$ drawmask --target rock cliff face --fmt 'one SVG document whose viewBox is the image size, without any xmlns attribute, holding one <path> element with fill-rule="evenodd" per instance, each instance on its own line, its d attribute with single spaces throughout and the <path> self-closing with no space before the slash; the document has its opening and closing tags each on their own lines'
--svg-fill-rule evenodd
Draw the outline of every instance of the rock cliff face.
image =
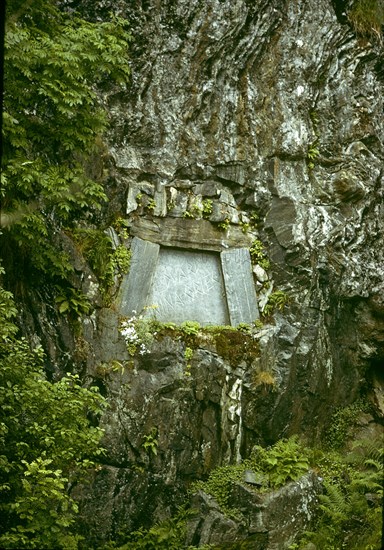
<svg viewBox="0 0 384 550">
<path fill-rule="evenodd" d="M 107 190 L 111 201 L 103 217 L 110 225 L 117 216 L 125 219 L 131 233 L 125 244 L 129 245 L 133 236 L 171 246 L 191 248 L 198 234 L 199 250 L 205 250 L 204 235 L 248 248 L 255 238 L 262 242 L 271 267 L 255 269 L 259 308 L 262 312 L 271 291 L 282 290 L 290 302 L 269 316 L 255 339 L 245 335 L 227 346 L 218 340 L 196 341 L 187 374 L 186 343 L 167 334 L 153 343 L 149 353 L 131 361 L 119 330 L 119 293 L 111 307 L 101 307 L 94 276 L 78 258 L 78 273 L 88 285 L 93 281 L 93 315 L 85 319 L 81 354 L 77 348 L 77 363 L 87 381 L 96 381 L 111 403 L 101 422 L 106 431 L 107 460 L 82 502 L 90 536 L 101 540 L 115 535 L 123 526 L 129 529 L 166 517 L 183 501 L 188 483 L 207 474 L 212 467 L 247 456 L 255 443 L 267 444 L 297 432 L 314 442 L 319 439 L 328 425 L 331 411 L 367 394 L 376 406 L 376 423 L 384 416 L 382 401 L 384 346 L 383 151 L 383 63 L 377 43 L 354 34 L 345 14 L 343 1 L 181 0 L 120 2 L 117 8 L 132 21 L 132 86 L 123 94 L 105 93 L 112 120 L 109 143 Z M 99 1 L 82 8 L 98 17 L 108 12 L 108 3 Z M 73 355 L 73 342 L 63 327 L 60 347 Z M 254 383 L 260 373 L 269 373 L 274 384 Z M 59 364 L 57 347 L 50 338 L 51 362 Z M 109 368 L 115 360 L 130 366 L 120 370 Z M 35 320 L 41 331 L 48 333 L 47 322 Z M 148 443 L 156 441 L 157 454 L 148 451 Z"/>
<path fill-rule="evenodd" d="M 383 356 L 383 337 L 382 162 L 383 118 L 381 61 L 373 44 L 353 34 L 340 4 L 323 1 L 314 6 L 306 2 L 196 2 L 137 3 L 129 8 L 122 4 L 122 11 L 132 19 L 136 41 L 133 47 L 133 87 L 125 97 L 110 97 L 110 109 L 114 119 L 111 147 L 115 193 L 110 207 L 120 212 L 128 192 L 128 212 L 136 213 L 133 197 L 155 198 L 154 216 L 183 216 L 194 201 L 220 194 L 219 203 L 209 219 L 218 222 L 228 219 L 234 228 L 255 213 L 259 219 L 256 232 L 265 246 L 272 265 L 271 276 L 276 287 L 287 292 L 293 302 L 284 315 L 276 315 L 274 329 L 261 357 L 266 370 L 274 369 L 281 388 L 269 416 L 268 431 L 272 439 L 296 428 L 316 433 L 329 413 L 329 407 L 350 402 L 359 392 L 361 379 L 367 373 L 376 375 Z"/>
</svg>

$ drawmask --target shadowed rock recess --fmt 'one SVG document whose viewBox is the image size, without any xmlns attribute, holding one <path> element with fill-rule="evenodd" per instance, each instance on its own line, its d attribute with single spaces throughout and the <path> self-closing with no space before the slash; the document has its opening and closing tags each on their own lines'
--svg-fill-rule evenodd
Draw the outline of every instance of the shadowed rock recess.
<svg viewBox="0 0 384 550">
<path fill-rule="evenodd" d="M 383 80 L 379 45 L 355 35 L 343 13 L 343 3 L 327 1 L 237 0 L 141 0 L 81 2 L 87 17 L 104 17 L 112 7 L 132 23 L 132 83 L 125 93 L 104 92 L 110 114 L 109 153 L 105 158 L 107 203 L 101 224 L 113 227 L 117 217 L 124 220 L 130 236 L 122 240 L 110 229 L 118 244 L 147 241 L 151 250 L 215 255 L 217 260 L 232 249 L 248 250 L 256 240 L 261 243 L 269 265 L 252 258 L 257 304 L 249 306 L 257 319 L 259 309 L 263 325 L 252 337 L 238 330 L 213 336 L 189 334 L 187 340 L 171 329 L 161 330 L 148 345 L 148 351 L 130 356 L 119 327 L 130 289 L 145 287 L 149 297 L 155 259 L 147 258 L 151 268 L 133 288 L 126 274 L 109 305 L 103 304 L 97 289 L 97 281 L 87 265 L 75 258 L 79 275 L 92 302 L 92 314 L 85 317 L 76 349 L 68 328 L 63 325 L 55 337 L 45 315 L 34 315 L 34 331 L 44 333 L 53 370 L 65 369 L 63 350 L 73 359 L 87 384 L 97 383 L 111 405 L 101 420 L 107 454 L 89 486 L 81 489 L 81 514 L 88 542 L 99 544 L 117 535 L 170 517 L 184 501 L 192 481 L 206 478 L 212 468 L 248 458 L 254 444 L 268 445 L 297 432 L 311 444 L 320 441 L 329 425 L 332 412 L 363 397 L 372 402 L 371 426 L 383 423 L 384 344 Z M 297 502 L 297 486 L 284 488 L 288 504 L 276 503 L 283 496 L 257 498 L 239 485 L 239 499 L 257 511 L 246 526 L 224 517 L 208 496 L 198 492 L 194 498 L 204 517 L 189 524 L 189 544 L 226 544 L 254 537 L 254 549 L 284 548 L 294 537 L 288 518 L 263 520 L 263 529 L 254 527 L 269 498 L 277 509 L 289 509 L 303 528 L 310 518 L 316 483 L 310 476 L 302 479 L 302 501 Z M 280 290 L 289 298 L 283 309 L 265 310 L 269 297 Z M 133 296 L 133 302 L 146 306 L 144 296 Z M 220 304 L 227 325 L 227 304 Z M 269 383 L 257 383 L 267 372 Z M 199 312 L 204 317 L 204 299 Z"/>
</svg>

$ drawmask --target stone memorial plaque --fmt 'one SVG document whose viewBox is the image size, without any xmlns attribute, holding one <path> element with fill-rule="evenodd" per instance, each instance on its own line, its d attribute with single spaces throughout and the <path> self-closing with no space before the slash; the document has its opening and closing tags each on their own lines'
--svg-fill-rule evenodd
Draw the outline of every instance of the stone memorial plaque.
<svg viewBox="0 0 384 550">
<path fill-rule="evenodd" d="M 161 248 L 154 276 L 152 288 L 148 304 L 156 306 L 155 313 L 157 319 L 164 322 L 168 321 L 180 323 L 186 320 L 192 320 L 197 321 L 202 325 L 212 324 L 217 325 L 229 324 L 229 317 L 219 254 L 204 252 L 194 252 L 181 250 Z"/>
<path fill-rule="evenodd" d="M 132 243 L 132 259 L 129 274 L 124 277 L 119 291 L 119 312 L 126 316 L 146 314 L 156 316 L 159 321 L 181 323 L 187 320 L 196 321 L 203 325 L 231 325 L 236 326 L 240 323 L 251 323 L 259 317 L 257 298 L 254 285 L 250 254 L 248 248 L 230 248 L 219 252 L 187 250 L 167 247 L 134 236 Z"/>
</svg>

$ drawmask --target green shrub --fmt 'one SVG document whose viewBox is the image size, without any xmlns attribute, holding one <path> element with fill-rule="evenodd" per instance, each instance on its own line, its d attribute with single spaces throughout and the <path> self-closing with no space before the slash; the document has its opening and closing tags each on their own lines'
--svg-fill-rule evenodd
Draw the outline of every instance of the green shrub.
<svg viewBox="0 0 384 550">
<path fill-rule="evenodd" d="M 90 304 L 88 298 L 80 291 L 72 287 L 62 288 L 64 287 L 57 286 L 56 289 L 58 293 L 57 298 L 56 296 L 55 301 L 58 306 L 59 313 L 65 313 L 69 315 L 74 318 L 77 318 L 88 313 L 90 308 Z"/>
<path fill-rule="evenodd" d="M 299 443 L 297 436 L 288 439 L 281 440 L 271 447 L 265 448 L 255 446 L 249 459 L 244 460 L 241 464 L 230 466 L 223 466 L 215 469 L 211 472 L 207 481 L 199 481 L 192 486 L 194 491 L 201 489 L 214 497 L 220 506 L 223 512 L 230 516 L 239 518 L 241 514 L 238 510 L 230 506 L 230 494 L 232 485 L 237 482 L 242 482 L 246 469 L 259 474 L 264 483 L 261 490 L 266 491 L 269 487 L 278 488 L 290 481 L 296 480 L 308 471 L 310 466 L 309 460 L 310 452 Z"/>
<path fill-rule="evenodd" d="M 279 441 L 273 446 L 267 449 L 257 446 L 252 450 L 251 460 L 258 470 L 268 475 L 269 483 L 272 487 L 279 487 L 290 481 L 294 481 L 309 471 L 309 451 L 303 447 L 298 441 L 297 437 L 294 436 L 289 439 L 283 439 Z"/>
<path fill-rule="evenodd" d="M 76 550 L 79 538 L 76 534 L 76 521 L 77 505 L 69 495 L 68 487 L 95 466 L 94 460 L 103 452 L 99 446 L 103 431 L 94 426 L 90 419 L 95 420 L 105 407 L 105 401 L 95 388 L 86 389 L 81 387 L 78 376 L 68 374 L 58 382 L 52 383 L 46 379 L 43 369 L 44 354 L 40 346 L 32 350 L 24 339 L 16 339 L 8 326 L 10 313 L 4 310 L 5 295 L 0 306 L 0 514 L 2 520 L 0 524 L 0 548 L 56 548 L 66 550 Z M 14 310 L 12 299 L 8 295 L 8 305 Z"/>
<path fill-rule="evenodd" d="M 130 74 L 127 54 L 131 38 L 127 30 L 128 24 L 125 19 L 112 17 L 111 22 L 91 22 L 80 18 L 74 11 L 68 12 L 57 2 L 42 0 L 27 2 L 9 0 L 6 4 L 6 21 L 4 51 L 4 81 L 3 148 L 1 172 L 2 205 L 7 223 L 6 239 L 17 256 L 29 261 L 30 267 L 51 278 L 67 278 L 71 271 L 67 256 L 59 251 L 52 236 L 65 225 L 73 227 L 85 212 L 96 211 L 107 199 L 103 187 L 103 158 L 105 151 L 102 136 L 107 127 L 108 117 L 100 96 L 96 90 L 98 84 L 114 83 L 125 90 Z"/>
<path fill-rule="evenodd" d="M 308 147 L 307 154 L 307 161 L 308 167 L 311 171 L 315 166 L 315 160 L 319 157 L 320 153 L 317 147 L 317 144 L 318 140 L 315 141 L 315 142 Z"/>
<path fill-rule="evenodd" d="M 317 548 L 331 549 L 348 548 L 352 550 L 372 550 L 380 547 L 382 524 L 381 504 L 383 495 L 383 468 L 384 450 L 382 438 L 376 439 L 355 441 L 352 451 L 344 455 L 334 452 L 320 452 L 322 456 L 317 461 L 320 475 L 324 477 L 325 494 L 319 495 L 318 517 L 313 531 L 305 533 L 298 548 L 302 548 L 309 542 L 314 543 Z"/>
<path fill-rule="evenodd" d="M 107 545 L 105 549 L 132 550 L 179 550 L 185 547 L 184 543 L 186 534 L 187 518 L 193 514 L 193 512 L 182 507 L 180 507 L 176 515 L 173 517 L 155 525 L 148 530 L 144 529 L 137 530 L 122 538 L 126 541 L 121 546 L 115 544 Z"/>
<path fill-rule="evenodd" d="M 187 335 L 197 335 L 201 328 L 201 324 L 195 321 L 183 321 L 180 326 L 180 330 Z"/>
<path fill-rule="evenodd" d="M 144 442 L 142 443 L 142 447 L 148 452 L 157 455 L 158 439 L 158 431 L 156 427 L 155 427 L 151 429 L 150 433 L 143 436 Z"/>
<path fill-rule="evenodd" d="M 213 209 L 213 201 L 210 199 L 204 199 L 202 203 L 202 207 L 203 217 L 208 219 L 211 214 Z"/>
<path fill-rule="evenodd" d="M 140 316 L 134 315 L 130 318 L 123 319 L 120 325 L 120 332 L 125 339 L 128 351 L 131 356 L 133 356 L 138 352 L 142 355 L 149 353 L 151 344 L 153 343 L 156 335 L 159 324 L 156 320 L 150 317 Z"/>
<path fill-rule="evenodd" d="M 349 431 L 353 426 L 361 413 L 368 410 L 368 404 L 361 400 L 359 400 L 354 403 L 346 407 L 340 408 L 333 414 L 331 424 L 327 431 L 325 438 L 326 443 L 330 449 L 338 449 L 343 446 L 347 438 Z"/>
<path fill-rule="evenodd" d="M 239 465 L 223 466 L 216 468 L 211 472 L 207 481 L 199 481 L 193 484 L 192 491 L 194 492 L 201 490 L 213 496 L 224 513 L 230 517 L 238 518 L 241 516 L 240 511 L 229 505 L 231 487 L 236 482 L 241 482 L 246 468 L 244 464 Z"/>
</svg>

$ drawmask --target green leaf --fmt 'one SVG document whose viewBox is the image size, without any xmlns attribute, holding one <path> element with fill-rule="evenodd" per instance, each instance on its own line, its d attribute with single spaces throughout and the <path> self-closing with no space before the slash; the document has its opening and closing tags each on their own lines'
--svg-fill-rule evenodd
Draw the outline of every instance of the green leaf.
<svg viewBox="0 0 384 550">
<path fill-rule="evenodd" d="M 68 311 L 69 307 L 69 302 L 65 300 L 65 301 L 62 302 L 59 307 L 59 311 L 60 313 L 64 313 L 64 312 Z"/>
</svg>

